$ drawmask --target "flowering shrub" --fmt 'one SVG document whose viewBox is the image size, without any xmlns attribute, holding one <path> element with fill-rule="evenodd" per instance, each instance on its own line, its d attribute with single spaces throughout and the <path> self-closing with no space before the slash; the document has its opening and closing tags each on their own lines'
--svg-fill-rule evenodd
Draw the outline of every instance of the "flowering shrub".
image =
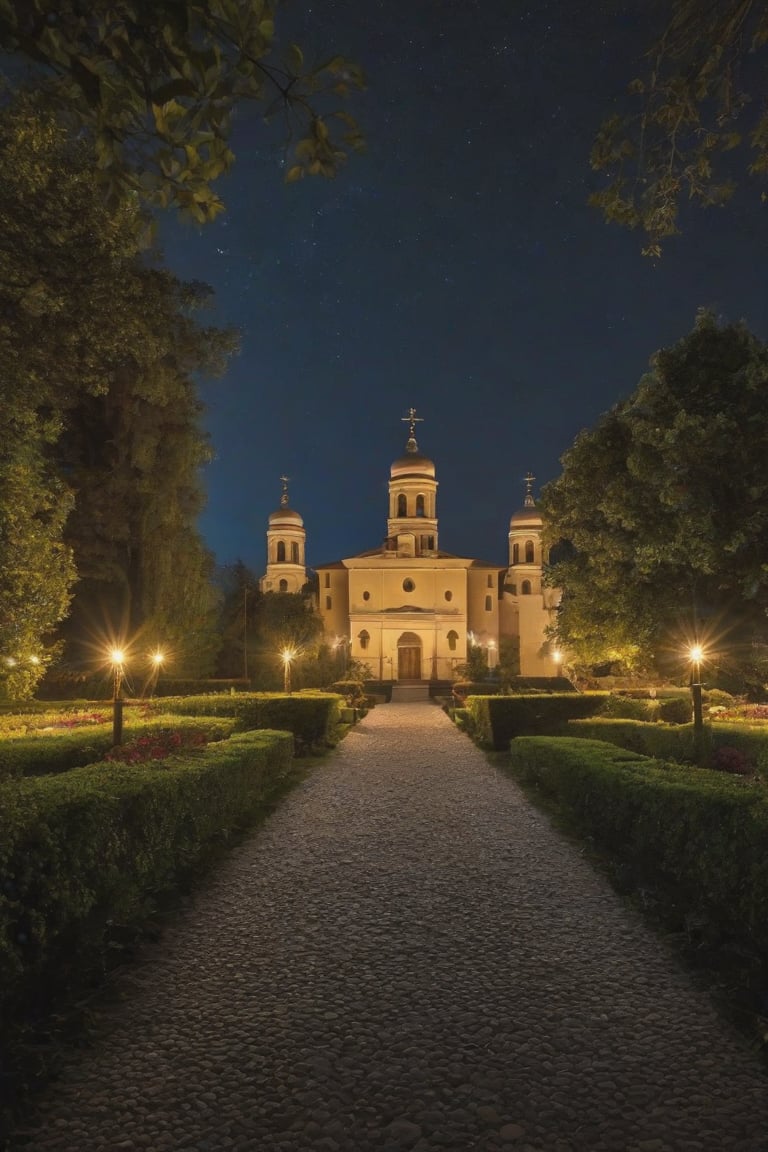
<svg viewBox="0 0 768 1152">
<path fill-rule="evenodd" d="M 753 768 L 745 752 L 738 748 L 726 745 L 716 749 L 712 755 L 711 766 L 714 770 L 741 775 L 752 775 Z"/>
<path fill-rule="evenodd" d="M 715 716 L 719 720 L 747 722 L 760 721 L 768 721 L 768 705 L 764 704 L 742 705 L 731 707 L 714 706 L 709 708 L 709 713 Z"/>
<path fill-rule="evenodd" d="M 164 759 L 184 749 L 204 747 L 208 741 L 208 734 L 202 728 L 183 731 L 171 729 L 159 729 L 139 737 L 111 750 L 103 759 L 110 761 L 116 761 L 133 764 Z"/>
</svg>

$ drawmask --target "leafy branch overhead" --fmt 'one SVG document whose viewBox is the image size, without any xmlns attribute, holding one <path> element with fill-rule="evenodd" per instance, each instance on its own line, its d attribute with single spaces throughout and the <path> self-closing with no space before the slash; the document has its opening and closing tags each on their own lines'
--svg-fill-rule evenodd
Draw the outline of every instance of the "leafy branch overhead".
<svg viewBox="0 0 768 1152">
<path fill-rule="evenodd" d="M 333 177 L 350 152 L 363 146 L 363 139 L 356 121 L 342 105 L 364 83 L 359 67 L 340 56 L 307 67 L 302 50 L 294 44 L 279 54 L 275 40 L 275 4 L 270 0 L 84 0 L 0 0 L 0 49 L 27 62 L 30 78 L 79 131 L 84 129 L 92 139 L 100 179 L 112 206 L 130 192 L 159 207 L 173 206 L 200 223 L 213 219 L 224 207 L 213 186 L 235 161 L 230 142 L 233 113 L 245 102 L 261 103 L 265 118 L 283 116 L 289 153 L 286 179 L 292 182 L 305 174 Z"/>
<path fill-rule="evenodd" d="M 707 206 L 723 206 L 731 199 L 736 186 L 734 174 L 744 166 L 749 175 L 763 177 L 768 171 L 768 117 L 764 61 L 760 59 L 768 41 L 768 0 L 672 0 L 666 29 L 646 56 L 646 73 L 630 83 L 629 92 L 635 111 L 614 115 L 604 121 L 591 152 L 592 168 L 605 174 L 607 183 L 589 199 L 609 221 L 644 230 L 647 236 L 646 255 L 660 256 L 662 241 L 679 233 L 680 208 L 688 200 Z"/>
</svg>

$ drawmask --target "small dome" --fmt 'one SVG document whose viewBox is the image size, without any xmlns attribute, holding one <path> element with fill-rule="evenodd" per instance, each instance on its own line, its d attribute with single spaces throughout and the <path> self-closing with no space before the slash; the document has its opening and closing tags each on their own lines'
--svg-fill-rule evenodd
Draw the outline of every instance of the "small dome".
<svg viewBox="0 0 768 1152">
<path fill-rule="evenodd" d="M 391 466 L 390 474 L 392 479 L 412 475 L 435 478 L 435 466 L 433 461 L 419 453 L 417 442 L 412 434 L 406 445 L 406 454 L 395 460 Z"/>
<path fill-rule="evenodd" d="M 391 478 L 402 477 L 408 475 L 417 475 L 435 478 L 435 465 L 433 461 L 419 454 L 411 454 L 399 458 L 391 464 Z"/>
<path fill-rule="evenodd" d="M 304 525 L 303 519 L 299 513 L 285 506 L 282 506 L 270 514 L 269 519 L 270 526 L 281 524 L 303 527 Z"/>
<path fill-rule="evenodd" d="M 542 518 L 535 505 L 532 498 L 530 498 L 530 504 L 527 499 L 525 506 L 514 513 L 510 519 L 510 528 L 522 528 L 527 526 L 541 528 L 543 523 Z"/>
</svg>

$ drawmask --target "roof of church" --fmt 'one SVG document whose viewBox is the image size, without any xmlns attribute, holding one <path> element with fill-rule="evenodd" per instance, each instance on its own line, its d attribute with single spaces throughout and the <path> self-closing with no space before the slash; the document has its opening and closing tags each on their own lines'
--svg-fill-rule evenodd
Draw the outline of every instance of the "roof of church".
<svg viewBox="0 0 768 1152">
<path fill-rule="evenodd" d="M 397 557 L 395 553 L 388 552 L 379 547 L 360 552 L 346 558 L 350 560 L 387 557 L 410 561 L 414 560 L 430 560 L 434 559 L 463 560 L 467 562 L 468 567 L 476 568 L 504 570 L 506 566 L 477 559 L 459 556 L 442 550 L 431 552 L 429 556 L 406 557 Z M 329 563 L 314 565 L 315 570 L 323 570 L 345 568 L 345 563 L 343 559 Z"/>
</svg>

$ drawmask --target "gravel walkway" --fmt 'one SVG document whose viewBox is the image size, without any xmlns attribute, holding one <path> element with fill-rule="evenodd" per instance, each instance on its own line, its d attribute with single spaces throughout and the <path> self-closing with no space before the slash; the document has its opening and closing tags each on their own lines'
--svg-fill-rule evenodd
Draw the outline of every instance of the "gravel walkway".
<svg viewBox="0 0 768 1152">
<path fill-rule="evenodd" d="M 120 1149 L 276 1152 L 433 1152 L 444 1149 L 520 1152 L 768 1151 L 768 1080 L 756 1061 L 652 936 L 580 857 L 434 705 L 389 705 L 376 708 L 246 844 L 236 850 L 150 960 L 132 972 L 130 1001 L 118 1011 L 117 1028 L 96 1051 L 85 1053 L 43 1102 L 29 1149 L 109 1152 Z"/>
</svg>

